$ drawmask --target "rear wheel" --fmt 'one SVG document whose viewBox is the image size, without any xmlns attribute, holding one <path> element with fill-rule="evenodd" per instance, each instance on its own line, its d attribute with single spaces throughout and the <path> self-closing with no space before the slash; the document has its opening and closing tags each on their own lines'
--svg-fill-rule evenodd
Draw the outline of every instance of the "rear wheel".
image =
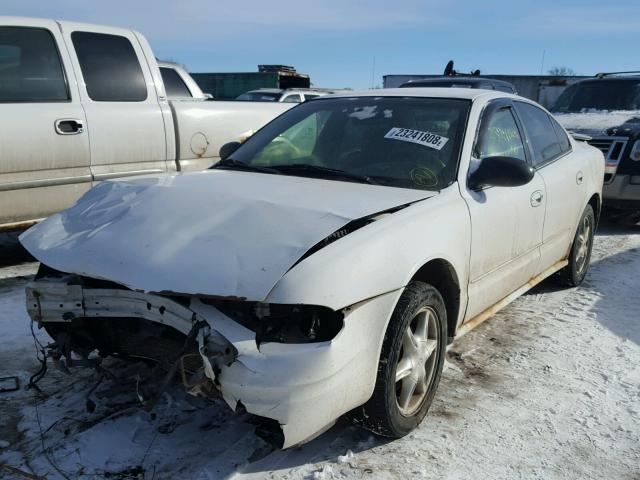
<svg viewBox="0 0 640 480">
<path fill-rule="evenodd" d="M 378 373 L 374 392 L 371 398 L 365 405 L 354 410 L 351 415 L 355 422 L 377 434 L 397 438 L 404 436 L 417 427 L 426 414 L 433 400 L 441 376 L 447 340 L 447 325 L 445 304 L 439 292 L 431 285 L 420 282 L 412 282 L 405 289 L 391 317 L 384 340 L 378 368 Z"/>
<path fill-rule="evenodd" d="M 595 218 L 593 210 L 591 206 L 587 205 L 581 217 L 574 239 L 568 260 L 568 265 L 563 268 L 559 273 L 558 277 L 561 284 L 572 287 L 580 285 L 584 279 L 588 270 L 592 251 L 595 226 Z"/>
</svg>

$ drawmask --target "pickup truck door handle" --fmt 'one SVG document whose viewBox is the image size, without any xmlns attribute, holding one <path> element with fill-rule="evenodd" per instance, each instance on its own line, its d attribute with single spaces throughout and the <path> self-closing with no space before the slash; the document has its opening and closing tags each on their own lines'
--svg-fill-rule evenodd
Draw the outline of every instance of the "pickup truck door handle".
<svg viewBox="0 0 640 480">
<path fill-rule="evenodd" d="M 532 192 L 530 199 L 531 205 L 532 207 L 536 207 L 541 205 L 544 197 L 542 192 L 539 190 Z"/>
<path fill-rule="evenodd" d="M 78 119 L 68 118 L 64 118 L 62 119 L 57 119 L 55 122 L 55 130 L 57 134 L 64 135 L 74 135 L 78 134 L 83 133 L 84 130 L 82 121 Z"/>
</svg>

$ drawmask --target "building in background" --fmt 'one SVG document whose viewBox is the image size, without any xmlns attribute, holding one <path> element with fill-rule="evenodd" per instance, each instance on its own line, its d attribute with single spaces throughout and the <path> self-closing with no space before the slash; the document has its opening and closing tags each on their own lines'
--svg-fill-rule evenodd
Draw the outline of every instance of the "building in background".
<svg viewBox="0 0 640 480">
<path fill-rule="evenodd" d="M 480 75 L 483 77 L 506 81 L 512 83 L 516 88 L 519 95 L 535 101 L 547 108 L 551 107 L 562 92 L 566 87 L 583 79 L 591 77 L 581 76 L 521 75 Z M 411 75 L 384 75 L 383 80 L 384 88 L 395 88 L 408 81 L 424 78 L 431 78 L 442 77 L 442 75 L 423 75 L 413 74 Z"/>
<path fill-rule="evenodd" d="M 261 88 L 277 88 L 281 89 L 294 88 L 309 88 L 311 84 L 309 75 L 298 73 L 292 66 L 278 65 L 258 65 L 258 72 L 232 73 L 195 73 L 191 74 L 202 90 L 213 95 L 214 99 L 234 99 L 241 94 L 250 90 L 255 90 Z"/>
</svg>

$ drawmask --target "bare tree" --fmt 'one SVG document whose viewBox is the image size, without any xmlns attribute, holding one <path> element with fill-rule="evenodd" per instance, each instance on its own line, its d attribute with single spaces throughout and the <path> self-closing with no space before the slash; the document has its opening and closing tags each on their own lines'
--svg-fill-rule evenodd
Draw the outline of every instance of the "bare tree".
<svg viewBox="0 0 640 480">
<path fill-rule="evenodd" d="M 576 74 L 574 70 L 568 67 L 562 66 L 560 67 L 556 66 L 549 69 L 547 73 L 552 76 L 575 76 Z"/>
</svg>

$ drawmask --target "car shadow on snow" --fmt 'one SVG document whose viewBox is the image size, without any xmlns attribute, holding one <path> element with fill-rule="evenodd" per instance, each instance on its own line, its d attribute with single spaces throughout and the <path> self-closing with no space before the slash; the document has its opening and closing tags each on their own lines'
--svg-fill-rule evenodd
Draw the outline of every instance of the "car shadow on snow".
<svg viewBox="0 0 640 480">
<path fill-rule="evenodd" d="M 640 293 L 640 248 L 633 248 L 602 258 L 592 263 L 586 283 L 583 287 L 595 293 L 598 299 L 591 309 L 599 323 L 620 337 L 625 338 L 640 346 Z"/>
</svg>

